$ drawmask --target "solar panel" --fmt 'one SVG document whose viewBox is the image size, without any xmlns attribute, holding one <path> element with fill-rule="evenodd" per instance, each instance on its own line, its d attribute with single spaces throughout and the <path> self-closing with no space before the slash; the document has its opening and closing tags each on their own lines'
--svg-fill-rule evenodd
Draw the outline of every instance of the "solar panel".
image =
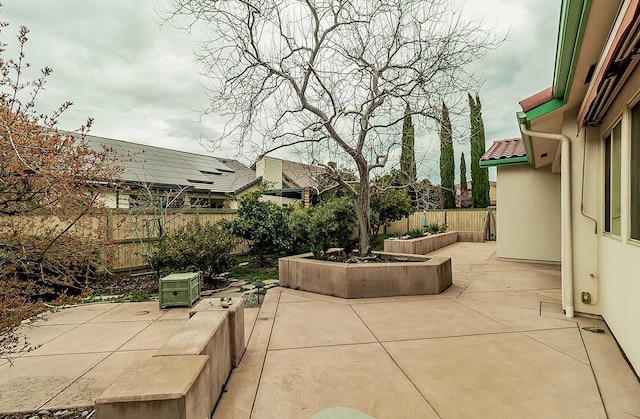
<svg viewBox="0 0 640 419">
<path fill-rule="evenodd" d="M 174 185 L 224 193 L 233 192 L 237 182 L 241 180 L 243 184 L 252 180 L 254 173 L 248 169 L 244 170 L 244 166 L 238 166 L 240 172 L 236 172 L 233 165 L 240 165 L 234 161 L 230 161 L 228 165 L 223 161 L 211 156 L 207 156 L 116 140 L 91 136 L 87 136 L 87 142 L 93 150 L 101 151 L 103 145 L 114 150 L 118 157 L 118 163 L 124 167 L 123 177 L 125 181 L 153 184 Z"/>
</svg>

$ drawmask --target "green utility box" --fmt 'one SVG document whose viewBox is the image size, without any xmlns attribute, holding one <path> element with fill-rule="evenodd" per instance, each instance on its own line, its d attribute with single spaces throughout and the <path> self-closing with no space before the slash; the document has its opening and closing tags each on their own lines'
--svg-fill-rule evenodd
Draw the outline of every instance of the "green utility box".
<svg viewBox="0 0 640 419">
<path fill-rule="evenodd" d="M 159 288 L 159 299 L 160 309 L 171 306 L 181 306 L 192 307 L 193 303 L 200 298 L 201 289 L 200 286 L 200 277 L 199 273 L 174 273 L 160 279 Z"/>
</svg>

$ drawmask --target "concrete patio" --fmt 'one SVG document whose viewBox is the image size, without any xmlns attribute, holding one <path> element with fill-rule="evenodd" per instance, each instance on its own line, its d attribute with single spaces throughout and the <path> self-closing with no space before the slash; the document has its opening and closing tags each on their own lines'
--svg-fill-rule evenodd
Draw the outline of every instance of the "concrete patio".
<svg viewBox="0 0 640 419">
<path fill-rule="evenodd" d="M 502 262 L 495 260 L 495 243 L 457 243 L 432 253 L 453 258 L 454 285 L 440 296 L 426 296 L 347 300 L 281 288 L 270 290 L 261 308 L 242 363 L 232 374 L 213 418 L 309 418 L 328 408 L 346 406 L 376 418 L 620 418 L 640 416 L 640 385 L 603 321 L 582 317 L 567 319 L 560 309 L 560 272 L 558 266 Z M 587 326 L 600 326 L 606 333 L 594 333 L 583 330 Z"/>
<path fill-rule="evenodd" d="M 247 350 L 239 366 L 232 373 L 213 418 L 309 418 L 331 407 L 351 407 L 375 418 L 503 418 L 520 417 L 631 418 L 640 416 L 640 385 L 603 321 L 584 317 L 566 318 L 560 310 L 560 272 L 557 266 L 495 261 L 495 243 L 457 243 L 432 253 L 452 257 L 454 285 L 441 295 L 348 300 L 281 288 L 270 289 L 260 309 L 245 309 Z M 138 358 L 150 356 L 186 322 L 189 309 L 158 310 L 158 303 L 129 303 L 82 306 L 60 311 L 38 326 L 27 329 L 32 341 L 43 346 L 16 359 L 13 367 L 0 364 L 0 412 L 22 411 L 87 406 Z M 606 333 L 591 333 L 581 327 L 598 326 Z"/>
<path fill-rule="evenodd" d="M 0 414 L 11 412 L 26 412 L 92 406 L 96 398 L 136 361 L 153 356 L 188 320 L 190 308 L 174 308 L 160 310 L 157 302 L 111 303 L 83 305 L 65 309 L 48 316 L 46 321 L 39 321 L 21 330 L 38 349 L 23 353 L 13 360 L 13 367 L 5 360 L 0 360 Z M 250 332 L 259 309 L 245 309 L 245 326 Z"/>
</svg>

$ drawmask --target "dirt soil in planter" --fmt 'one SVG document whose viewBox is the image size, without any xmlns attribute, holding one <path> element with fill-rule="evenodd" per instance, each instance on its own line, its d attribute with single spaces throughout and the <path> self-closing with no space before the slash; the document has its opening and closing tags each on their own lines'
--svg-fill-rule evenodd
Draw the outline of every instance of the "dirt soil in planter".
<svg viewBox="0 0 640 419">
<path fill-rule="evenodd" d="M 423 262 L 427 260 L 423 258 L 419 259 L 400 256 L 393 256 L 377 254 L 373 254 L 372 256 L 364 257 L 360 257 L 356 255 L 348 256 L 341 254 L 331 254 L 327 260 L 331 262 L 348 263 L 390 263 L 413 262 Z"/>
</svg>

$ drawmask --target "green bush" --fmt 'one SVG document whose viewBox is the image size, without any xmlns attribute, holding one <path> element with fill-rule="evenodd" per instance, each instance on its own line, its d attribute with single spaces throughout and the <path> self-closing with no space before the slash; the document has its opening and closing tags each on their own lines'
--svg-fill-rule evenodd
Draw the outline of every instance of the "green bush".
<svg viewBox="0 0 640 419">
<path fill-rule="evenodd" d="M 299 250 L 306 245 L 310 245 L 308 228 L 310 221 L 310 210 L 303 208 L 297 208 L 290 214 L 289 221 L 289 227 L 292 241 L 291 254 L 299 253 Z"/>
<path fill-rule="evenodd" d="M 408 216 L 413 213 L 415 209 L 409 196 L 407 189 L 399 189 L 388 186 L 392 178 L 386 178 L 376 179 L 376 184 L 371 190 L 371 223 L 373 235 L 378 234 L 380 227 L 384 225 L 388 226 L 393 222 Z"/>
<path fill-rule="evenodd" d="M 419 228 L 408 231 L 407 233 L 410 237 L 411 238 L 418 238 L 424 236 L 424 230 L 420 228 Z"/>
<path fill-rule="evenodd" d="M 283 207 L 273 202 L 259 200 L 265 189 L 263 189 L 245 194 L 238 198 L 239 206 L 235 220 L 223 222 L 224 228 L 232 234 L 247 241 L 249 248 L 249 256 L 258 257 L 263 263 L 267 256 L 274 255 L 278 256 L 286 253 L 292 247 L 292 238 L 289 227 L 289 216 L 291 212 L 291 207 Z"/>
<path fill-rule="evenodd" d="M 440 225 L 433 223 L 435 224 L 430 224 L 427 228 L 428 231 L 434 234 L 447 232 L 446 231 L 448 227 L 446 224 Z"/>
<path fill-rule="evenodd" d="M 384 249 L 384 240 L 385 240 L 391 237 L 397 237 L 402 236 L 397 233 L 393 234 L 378 234 L 372 237 L 372 238 L 371 242 L 372 250 L 377 251 L 383 251 Z"/>
<path fill-rule="evenodd" d="M 319 259 L 323 259 L 327 257 L 327 251 L 332 247 L 341 247 L 345 253 L 349 254 L 353 249 L 358 239 L 354 235 L 354 231 L 356 224 L 356 214 L 354 205 L 350 198 L 338 198 L 324 201 L 312 208 L 309 212 L 307 231 L 308 239 L 315 257 Z"/>
<path fill-rule="evenodd" d="M 150 259 L 150 263 L 157 272 L 168 269 L 172 271 L 199 271 L 212 274 L 221 272 L 234 265 L 235 259 L 231 253 L 240 241 L 220 226 L 215 224 L 201 224 L 197 221 L 193 221 L 178 229 L 175 233 L 166 235 L 162 237 Z"/>
</svg>

